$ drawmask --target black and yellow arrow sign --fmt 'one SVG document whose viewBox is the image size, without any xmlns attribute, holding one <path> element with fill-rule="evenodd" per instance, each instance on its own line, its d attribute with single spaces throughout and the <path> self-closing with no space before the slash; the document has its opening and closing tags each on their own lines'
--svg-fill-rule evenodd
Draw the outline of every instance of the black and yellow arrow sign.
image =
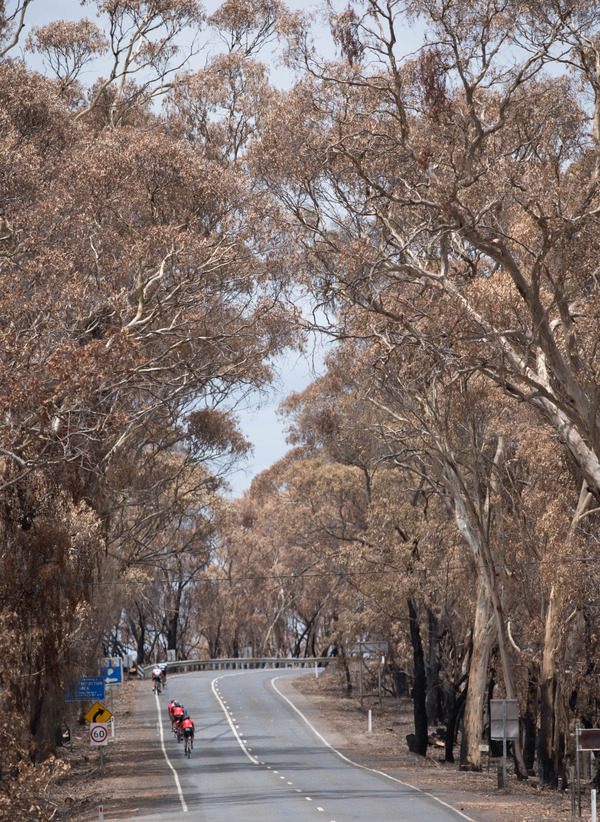
<svg viewBox="0 0 600 822">
<path fill-rule="evenodd" d="M 99 702 L 95 702 L 84 716 L 87 721 L 91 723 L 105 723 L 112 717 L 112 713 Z"/>
</svg>

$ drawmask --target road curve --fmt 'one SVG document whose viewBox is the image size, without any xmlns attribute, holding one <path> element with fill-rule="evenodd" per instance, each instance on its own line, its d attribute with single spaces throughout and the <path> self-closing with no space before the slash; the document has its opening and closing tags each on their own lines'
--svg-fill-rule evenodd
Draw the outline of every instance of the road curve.
<svg viewBox="0 0 600 822">
<path fill-rule="evenodd" d="M 140 822 L 322 822 L 466 822 L 467 815 L 396 779 L 355 764 L 331 747 L 314 722 L 305 717 L 282 691 L 282 679 L 299 675 L 298 671 L 253 670 L 233 673 L 204 672 L 170 677 L 166 693 L 160 698 L 145 693 L 140 699 L 156 700 L 158 735 L 173 782 L 172 809 L 151 816 L 135 817 Z M 191 759 L 184 758 L 183 751 L 171 734 L 166 709 L 169 698 L 175 698 L 187 708 L 196 725 L 196 739 Z"/>
</svg>

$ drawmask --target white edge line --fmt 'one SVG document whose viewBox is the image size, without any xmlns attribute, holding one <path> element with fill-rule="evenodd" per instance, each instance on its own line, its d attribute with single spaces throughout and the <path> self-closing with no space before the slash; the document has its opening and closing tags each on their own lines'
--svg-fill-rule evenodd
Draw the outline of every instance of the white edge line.
<svg viewBox="0 0 600 822">
<path fill-rule="evenodd" d="M 211 683 L 211 688 L 223 711 L 231 729 L 240 747 L 251 762 L 256 765 L 260 764 L 259 762 L 248 750 L 237 731 L 225 706 L 223 701 L 215 688 L 215 684 L 221 679 L 228 677 L 243 675 L 239 673 L 237 674 L 228 674 L 215 678 Z"/>
<path fill-rule="evenodd" d="M 155 694 L 158 716 L 158 723 L 162 750 L 166 761 L 173 774 L 183 812 L 188 812 L 188 807 L 185 801 L 178 776 L 178 775 L 169 758 L 165 747 L 164 736 L 161 713 L 160 712 L 160 704 L 157 693 Z"/>
<path fill-rule="evenodd" d="M 367 767 L 348 758 L 327 741 L 311 723 L 307 717 L 298 709 L 288 697 L 283 694 L 275 684 L 278 679 L 287 679 L 290 677 L 282 676 L 277 676 L 270 681 L 273 688 L 291 707 L 305 722 L 314 733 L 323 743 L 343 760 L 356 767 L 375 773 L 416 791 L 436 801 L 469 822 L 476 822 L 476 821 L 445 801 L 428 792 L 409 783 L 399 779 L 383 771 Z"/>
</svg>

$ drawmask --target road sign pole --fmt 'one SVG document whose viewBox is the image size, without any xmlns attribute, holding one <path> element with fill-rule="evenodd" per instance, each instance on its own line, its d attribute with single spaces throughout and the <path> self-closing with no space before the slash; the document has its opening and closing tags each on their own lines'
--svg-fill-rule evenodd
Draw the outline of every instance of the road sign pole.
<svg viewBox="0 0 600 822">
<path fill-rule="evenodd" d="M 578 815 L 581 819 L 581 783 L 580 760 L 580 724 L 577 720 L 576 727 L 576 768 L 577 790 L 577 797 Z"/>
<path fill-rule="evenodd" d="M 99 745 L 99 750 L 101 769 L 101 774 L 103 778 L 105 774 L 104 768 L 104 764 L 103 747 Z"/>
<path fill-rule="evenodd" d="M 503 787 L 506 787 L 507 783 L 507 744 L 506 721 L 506 700 L 503 703 Z"/>
</svg>

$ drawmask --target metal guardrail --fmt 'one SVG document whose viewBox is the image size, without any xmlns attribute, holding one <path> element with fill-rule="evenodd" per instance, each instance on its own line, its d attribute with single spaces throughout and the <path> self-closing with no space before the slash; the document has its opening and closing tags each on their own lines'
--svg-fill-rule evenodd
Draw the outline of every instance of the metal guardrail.
<svg viewBox="0 0 600 822">
<path fill-rule="evenodd" d="M 167 667 L 167 674 L 184 673 L 195 671 L 247 670 L 268 668 L 273 669 L 308 668 L 325 667 L 335 659 L 334 657 L 314 658 L 230 658 L 191 660 L 180 660 L 166 663 Z M 143 666 L 137 666 L 137 676 L 143 678 L 150 675 L 155 664 Z"/>
</svg>

